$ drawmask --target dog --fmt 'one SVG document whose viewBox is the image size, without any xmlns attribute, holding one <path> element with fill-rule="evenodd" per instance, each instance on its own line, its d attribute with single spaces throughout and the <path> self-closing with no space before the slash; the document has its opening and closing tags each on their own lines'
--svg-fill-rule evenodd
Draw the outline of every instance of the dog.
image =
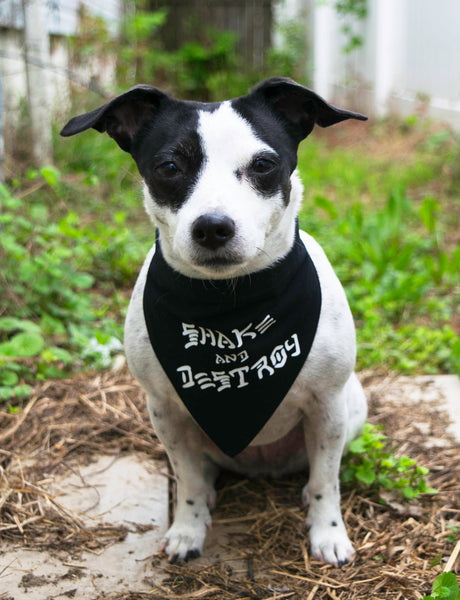
<svg viewBox="0 0 460 600">
<path fill-rule="evenodd" d="M 125 349 L 129 368 L 147 394 L 149 412 L 155 432 L 167 451 L 177 485 L 177 505 L 173 522 L 161 546 L 171 562 L 201 556 L 216 497 L 214 482 L 221 467 L 249 476 L 278 476 L 303 469 L 310 474 L 302 493 L 312 557 L 341 568 L 355 554 L 340 513 L 339 464 L 348 443 L 362 432 L 367 413 L 366 398 L 354 371 L 356 350 L 354 323 L 343 289 L 319 243 L 298 228 L 297 216 L 303 191 L 296 169 L 298 144 L 318 125 L 324 128 L 348 119 L 367 120 L 363 115 L 334 107 L 307 88 L 287 78 L 270 78 L 258 84 L 246 95 L 223 102 L 205 103 L 179 100 L 154 87 L 140 84 L 96 109 L 71 119 L 60 133 L 67 137 L 91 128 L 109 134 L 123 150 L 131 154 L 143 179 L 145 207 L 156 229 L 156 243 L 147 256 L 132 294 L 125 325 Z"/>
</svg>

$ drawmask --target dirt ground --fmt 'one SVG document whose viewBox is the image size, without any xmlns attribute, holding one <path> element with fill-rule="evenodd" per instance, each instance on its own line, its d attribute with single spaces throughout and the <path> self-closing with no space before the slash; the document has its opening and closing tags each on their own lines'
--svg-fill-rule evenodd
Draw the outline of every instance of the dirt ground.
<svg viewBox="0 0 460 600">
<path fill-rule="evenodd" d="M 250 480 L 224 473 L 218 483 L 218 504 L 213 516 L 213 529 L 203 557 L 185 564 L 171 564 L 153 547 L 142 586 L 84 596 L 88 600 L 188 599 L 233 600 L 263 600 L 288 598 L 305 600 L 382 598 L 418 600 L 430 592 L 433 579 L 447 566 L 458 573 L 460 513 L 460 448 L 449 427 L 449 417 L 443 410 L 442 394 L 432 378 L 402 378 L 366 372 L 360 375 L 369 399 L 369 421 L 383 425 L 397 452 L 415 458 L 419 464 L 429 468 L 428 483 L 439 491 L 437 495 L 425 495 L 409 502 L 387 496 L 385 505 L 377 494 L 368 490 L 343 488 L 342 507 L 346 524 L 357 553 L 352 562 L 339 570 L 310 559 L 300 498 L 305 474 L 278 480 Z M 167 461 L 149 423 L 142 392 L 125 370 L 100 375 L 44 383 L 14 415 L 4 408 L 0 411 L 0 541 L 12 548 L 45 551 L 63 562 L 76 561 L 82 552 L 100 553 L 127 537 L 127 527 L 105 522 L 83 527 L 80 517 L 62 507 L 50 484 L 77 461 L 88 465 L 99 455 L 118 457 L 142 453 L 146 461 Z M 21 587 L 32 598 L 44 598 L 40 591 L 43 581 L 31 571 L 22 574 Z M 2 576 L 11 557 L 0 544 L 0 600 L 14 600 L 15 590 L 2 590 Z M 56 593 L 48 598 L 79 597 L 72 588 L 63 594 L 56 583 Z M 79 568 L 68 568 L 62 578 L 79 579 Z"/>
</svg>

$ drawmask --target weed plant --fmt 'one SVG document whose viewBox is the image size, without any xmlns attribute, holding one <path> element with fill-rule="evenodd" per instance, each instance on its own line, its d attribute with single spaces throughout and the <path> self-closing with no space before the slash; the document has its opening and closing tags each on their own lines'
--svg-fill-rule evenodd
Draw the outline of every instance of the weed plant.
<svg viewBox="0 0 460 600">
<path fill-rule="evenodd" d="M 426 468 L 418 465 L 415 460 L 407 456 L 397 457 L 396 452 L 390 445 L 390 441 L 383 432 L 383 428 L 366 423 L 362 435 L 349 444 L 348 453 L 343 459 L 341 473 L 341 482 L 346 485 L 350 485 L 356 488 L 361 487 L 378 493 L 382 490 L 388 490 L 396 492 L 405 499 L 410 500 L 416 498 L 421 494 L 433 494 L 438 492 L 427 484 L 425 477 L 430 471 Z"/>
<path fill-rule="evenodd" d="M 373 168 L 369 156 L 361 160 L 340 149 L 320 162 L 321 151 L 311 145 L 302 149 L 299 168 L 308 195 L 300 215 L 300 226 L 316 237 L 323 246 L 346 290 L 357 327 L 359 368 L 388 368 L 407 373 L 460 372 L 460 340 L 453 326 L 459 301 L 458 278 L 460 267 L 460 246 L 453 244 L 449 250 L 444 242 L 444 216 L 440 202 L 430 194 L 417 201 L 412 199 L 401 182 L 409 186 L 429 183 L 436 173 L 421 160 L 399 172 L 391 165 L 383 172 Z M 331 191 L 333 200 L 321 194 L 319 189 Z M 376 198 L 373 206 L 368 198 Z"/>
<path fill-rule="evenodd" d="M 460 600 L 460 591 L 458 581 L 456 575 L 452 572 L 444 572 L 437 576 L 433 584 L 431 594 L 422 598 L 421 600 Z"/>
<path fill-rule="evenodd" d="M 130 285 L 148 247 L 126 223 L 128 213 L 114 209 L 114 202 L 102 203 L 103 191 L 94 179 L 79 180 L 78 195 L 73 187 L 71 194 L 61 179 L 60 171 L 52 167 L 44 167 L 40 172 L 30 171 L 27 177 L 32 188 L 13 191 L 5 186 L 0 186 L 0 226 L 1 230 L 0 257 L 2 264 L 0 306 L 0 399 L 9 400 L 26 396 L 31 392 L 30 382 L 67 375 L 87 366 L 96 369 L 111 366 L 110 354 L 121 351 L 122 321 L 127 302 L 126 287 Z M 92 200 L 91 219 L 87 215 Z M 94 196 L 101 198 L 95 206 Z"/>
</svg>

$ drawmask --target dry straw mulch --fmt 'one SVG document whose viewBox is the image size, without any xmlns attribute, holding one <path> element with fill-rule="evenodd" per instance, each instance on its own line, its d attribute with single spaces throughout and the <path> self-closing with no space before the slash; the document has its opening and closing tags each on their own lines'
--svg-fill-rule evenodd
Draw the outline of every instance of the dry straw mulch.
<svg viewBox="0 0 460 600">
<path fill-rule="evenodd" d="M 261 600 L 289 598 L 306 600 L 383 598 L 388 599 L 418 599 L 429 592 L 434 578 L 445 568 L 458 570 L 460 544 L 455 544 L 455 527 L 460 525 L 460 449 L 446 433 L 447 416 L 435 410 L 437 392 L 427 379 L 421 392 L 432 400 L 432 404 L 420 403 L 420 385 L 369 374 L 363 377 L 370 404 L 370 422 L 383 424 L 398 451 L 414 458 L 422 465 L 430 468 L 429 483 L 440 491 L 436 496 L 424 496 L 408 503 L 389 497 L 385 506 L 377 495 L 364 490 L 344 489 L 342 494 L 344 518 L 357 553 L 353 561 L 340 570 L 309 559 L 304 525 L 305 511 L 300 505 L 300 493 L 306 478 L 302 475 L 277 481 L 251 480 L 225 474 L 218 484 L 218 506 L 214 514 L 214 535 L 221 534 L 219 553 L 208 551 L 213 557 L 179 565 L 169 565 L 160 554 L 151 560 L 164 571 L 164 579 L 150 580 L 151 591 L 99 597 L 114 600 L 162 599 Z M 89 529 L 47 492 L 47 484 L 63 469 L 71 469 L 74 456 L 91 461 L 94 455 L 141 452 L 154 458 L 164 457 L 163 449 L 152 433 L 140 388 L 126 372 L 122 372 L 43 383 L 17 414 L 12 414 L 4 407 L 0 413 L 0 538 L 31 547 L 76 554 L 84 550 L 94 551 L 123 538 L 127 534 L 123 527 L 106 525 Z"/>
<path fill-rule="evenodd" d="M 105 525 L 89 529 L 73 514 L 69 513 L 47 490 L 47 485 L 58 472 L 72 469 L 72 459 L 77 453 L 91 462 L 92 456 L 142 451 L 154 457 L 163 457 L 164 453 L 149 424 L 141 391 L 128 374 L 116 375 L 112 373 L 90 378 L 78 377 L 71 380 L 49 381 L 38 387 L 33 395 L 18 413 L 12 414 L 4 407 L 0 415 L 0 538 L 15 541 L 20 536 L 24 545 L 36 548 L 69 549 L 78 547 L 95 550 L 124 537 L 127 532 L 124 528 Z"/>
</svg>

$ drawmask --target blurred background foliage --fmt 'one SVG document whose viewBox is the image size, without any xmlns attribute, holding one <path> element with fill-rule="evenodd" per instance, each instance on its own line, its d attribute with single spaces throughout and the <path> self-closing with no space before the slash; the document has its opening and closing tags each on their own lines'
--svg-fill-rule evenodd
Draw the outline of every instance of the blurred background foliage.
<svg viewBox="0 0 460 600">
<path fill-rule="evenodd" d="M 321 242 L 346 289 L 357 324 L 359 368 L 406 373 L 454 373 L 460 371 L 459 319 L 458 315 L 460 254 L 458 231 L 460 184 L 460 154 L 457 134 L 442 125 L 415 114 L 405 120 L 387 119 L 364 124 L 351 123 L 327 130 L 317 130 L 300 147 L 298 168 L 305 187 L 305 200 L 299 224 Z M 123 321 L 132 286 L 155 232 L 142 208 L 142 188 L 133 161 L 106 136 L 91 132 L 64 140 L 57 135 L 62 123 L 55 123 L 54 139 L 55 165 L 34 169 L 25 159 L 18 162 L 17 174 L 0 187 L 0 287 L 0 397 L 14 410 L 19 401 L 31 393 L 37 380 L 71 375 L 82 369 L 105 369 L 121 363 Z M 168 24 L 168 9 L 151 11 L 146 1 L 124 17 L 120 39 L 114 41 L 103 19 L 82 11 L 79 35 L 70 40 L 74 65 L 84 64 L 94 51 L 116 62 L 116 93 L 139 82 L 152 83 L 182 98 L 216 101 L 246 93 L 253 84 L 270 75 L 290 76 L 307 85 L 305 77 L 306 46 L 304 32 L 295 21 L 280 24 L 280 42 L 266 51 L 262 65 L 257 68 L 243 59 L 235 32 L 218 30 L 203 22 L 189 24 L 196 35 L 174 48 L 166 48 L 161 32 Z M 72 114 L 103 103 L 97 91 L 74 92 Z"/>
</svg>

